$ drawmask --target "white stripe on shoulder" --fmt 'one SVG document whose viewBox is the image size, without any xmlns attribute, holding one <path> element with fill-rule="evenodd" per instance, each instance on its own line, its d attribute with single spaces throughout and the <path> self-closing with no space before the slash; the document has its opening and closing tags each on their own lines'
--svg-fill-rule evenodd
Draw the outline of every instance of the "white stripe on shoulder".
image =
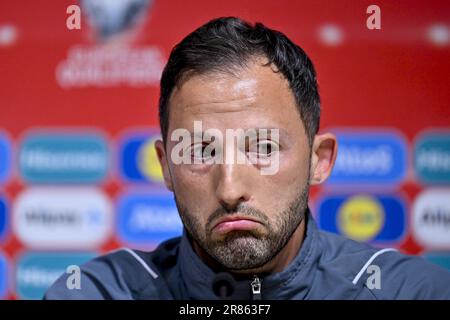
<svg viewBox="0 0 450 320">
<path fill-rule="evenodd" d="M 396 249 L 392 248 L 387 248 L 380 250 L 373 254 L 370 258 L 362 268 L 353 280 L 352 282 L 355 286 L 356 284 L 365 271 L 370 265 L 374 260 L 376 257 L 386 252 L 394 251 L 398 251 Z"/>
<path fill-rule="evenodd" d="M 125 251 L 132 255 L 144 268 L 154 279 L 157 279 L 158 277 L 157 273 L 151 269 L 139 255 L 135 253 L 132 249 L 126 248 L 122 248 L 116 251 Z"/>
</svg>

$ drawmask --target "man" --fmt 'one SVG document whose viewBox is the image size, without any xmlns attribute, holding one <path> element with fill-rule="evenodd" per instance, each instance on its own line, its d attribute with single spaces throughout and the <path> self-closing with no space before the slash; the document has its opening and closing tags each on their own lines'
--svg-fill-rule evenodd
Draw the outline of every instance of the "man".
<svg viewBox="0 0 450 320">
<path fill-rule="evenodd" d="M 207 23 L 183 39 L 172 51 L 162 76 L 159 109 L 162 138 L 156 145 L 166 185 L 174 194 L 184 229 L 182 237 L 168 240 L 151 253 L 124 249 L 93 260 L 82 267 L 81 290 L 69 290 L 66 285 L 67 275 L 62 276 L 46 293 L 46 299 L 215 299 L 220 298 L 243 299 L 419 299 L 450 298 L 450 276 L 448 272 L 417 257 L 405 256 L 391 249 L 378 249 L 318 230 L 307 206 L 310 185 L 320 184 L 329 176 L 336 157 L 337 147 L 335 136 L 328 133 L 318 134 L 320 111 L 320 102 L 315 72 L 312 63 L 304 51 L 281 33 L 267 28 L 261 24 L 251 25 L 237 18 L 220 18 Z M 236 143 L 230 143 L 230 137 L 235 138 Z"/>
</svg>

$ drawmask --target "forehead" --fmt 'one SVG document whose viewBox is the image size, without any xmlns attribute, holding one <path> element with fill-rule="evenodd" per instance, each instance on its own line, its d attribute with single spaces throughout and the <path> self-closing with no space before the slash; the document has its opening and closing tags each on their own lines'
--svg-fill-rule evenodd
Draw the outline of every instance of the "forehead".
<svg viewBox="0 0 450 320">
<path fill-rule="evenodd" d="M 279 127 L 287 129 L 291 126 L 297 126 L 302 125 L 294 96 L 288 82 L 284 77 L 281 72 L 277 72 L 273 66 L 265 66 L 260 61 L 252 62 L 245 68 L 233 74 L 229 73 L 214 73 L 192 76 L 183 82 L 179 87 L 175 88 L 170 101 L 170 111 L 169 128 L 190 127 L 189 122 L 201 120 L 208 126 L 219 128 L 228 128 Z"/>
</svg>

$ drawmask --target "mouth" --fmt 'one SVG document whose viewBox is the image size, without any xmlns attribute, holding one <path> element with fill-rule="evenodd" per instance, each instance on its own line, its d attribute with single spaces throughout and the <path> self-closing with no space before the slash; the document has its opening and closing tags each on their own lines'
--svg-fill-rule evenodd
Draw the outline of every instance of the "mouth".
<svg viewBox="0 0 450 320">
<path fill-rule="evenodd" d="M 256 228 L 261 227 L 262 223 L 255 219 L 251 217 L 241 216 L 230 216 L 219 220 L 214 226 L 212 230 L 220 234 L 225 234 L 232 231 L 237 231 L 237 230 L 241 231 L 252 230 Z"/>
</svg>

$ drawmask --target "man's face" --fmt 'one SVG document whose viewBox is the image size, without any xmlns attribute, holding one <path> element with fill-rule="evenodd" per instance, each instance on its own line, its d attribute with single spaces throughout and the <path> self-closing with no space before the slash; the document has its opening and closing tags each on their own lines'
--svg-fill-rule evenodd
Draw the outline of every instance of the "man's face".
<svg viewBox="0 0 450 320">
<path fill-rule="evenodd" d="M 191 77 L 173 92 L 170 102 L 170 119 L 163 167 L 167 186 L 174 192 L 180 215 L 188 232 L 200 247 L 227 269 L 242 270 L 257 268 L 267 263 L 283 248 L 304 217 L 308 197 L 310 164 L 310 148 L 294 97 L 287 80 L 271 66 L 263 66 L 260 59 L 235 75 L 216 73 Z M 269 150 L 275 150 L 270 156 L 279 158 L 279 168 L 274 174 L 262 175 L 260 163 L 186 164 L 174 164 L 171 158 L 171 152 L 178 141 L 171 141 L 171 133 L 176 129 L 183 128 L 194 132 L 194 121 L 201 121 L 203 131 L 213 128 L 222 132 L 224 138 L 227 129 L 279 129 L 279 137 L 276 141 L 269 137 L 263 140 L 249 141 L 245 150 L 234 150 L 235 153 L 252 153 L 261 144 L 270 145 Z M 223 147 L 223 153 L 229 152 L 228 147 Z"/>
</svg>

